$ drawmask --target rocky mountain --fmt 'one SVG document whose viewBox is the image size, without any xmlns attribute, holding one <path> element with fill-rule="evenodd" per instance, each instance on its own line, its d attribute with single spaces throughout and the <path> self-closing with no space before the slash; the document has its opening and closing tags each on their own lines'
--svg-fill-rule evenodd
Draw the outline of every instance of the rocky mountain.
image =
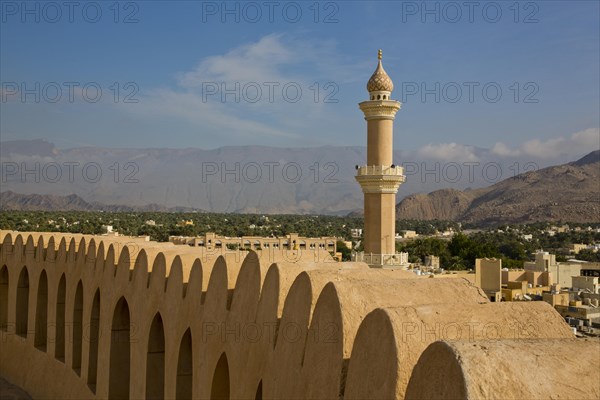
<svg viewBox="0 0 600 400">
<path fill-rule="evenodd" d="M 0 193 L 0 210 L 44 211 L 96 211 L 95 207 L 84 200 L 80 197 L 74 194 L 66 196 L 43 195 L 37 194 L 26 195 L 15 193 L 10 191 Z"/>
<path fill-rule="evenodd" d="M 506 223 L 522 223 L 540 221 L 600 222 L 600 151 L 597 150 L 574 162 L 524 173 L 504 180 L 488 187 L 466 191 L 447 189 L 434 191 L 428 194 L 417 194 L 405 197 L 397 206 L 397 217 L 405 219 L 431 220 L 436 219 L 460 221 L 480 225 L 492 225 Z"/>
<path fill-rule="evenodd" d="M 151 204 L 143 206 L 107 205 L 99 203 L 89 203 L 80 197 L 74 194 L 63 196 L 34 194 L 26 195 L 8 191 L 0 193 L 0 210 L 5 211 L 17 210 L 22 211 L 95 211 L 118 212 L 140 212 L 144 211 L 153 212 L 204 212 L 201 210 L 183 207 L 175 207 L 169 208 L 155 204 Z"/>
</svg>

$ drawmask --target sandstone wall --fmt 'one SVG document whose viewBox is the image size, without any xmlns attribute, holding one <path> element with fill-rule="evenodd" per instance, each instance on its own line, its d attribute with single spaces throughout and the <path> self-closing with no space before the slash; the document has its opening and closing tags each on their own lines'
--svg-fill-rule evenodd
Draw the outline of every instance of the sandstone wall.
<svg viewBox="0 0 600 400">
<path fill-rule="evenodd" d="M 555 340 L 549 339 L 531 339 L 529 340 L 502 340 L 473 342 L 461 341 L 435 342 L 424 351 L 415 367 L 406 392 L 406 399 L 481 399 L 485 398 L 522 399 L 600 399 L 600 343 L 597 339 L 592 341 L 580 339 Z"/>
<path fill-rule="evenodd" d="M 572 333 L 559 315 L 545 303 L 525 304 L 489 304 L 483 292 L 466 279 L 426 279 L 405 271 L 374 270 L 361 263 L 338 263 L 283 259 L 267 263 L 252 251 L 243 259 L 234 255 L 208 256 L 195 248 L 121 238 L 58 234 L 0 232 L 0 374 L 21 387 L 37 399 L 205 399 L 268 399 L 403 398 L 413 369 L 426 346 L 437 340 L 466 339 L 474 344 L 486 339 L 572 338 Z M 458 336 L 456 326 L 470 329 Z M 412 386 L 419 388 L 418 378 Z"/>
</svg>

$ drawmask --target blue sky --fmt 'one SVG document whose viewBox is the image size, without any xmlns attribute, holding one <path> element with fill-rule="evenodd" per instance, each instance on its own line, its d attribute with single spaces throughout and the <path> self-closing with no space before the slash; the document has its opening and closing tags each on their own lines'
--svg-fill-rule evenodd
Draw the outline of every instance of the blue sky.
<svg viewBox="0 0 600 400">
<path fill-rule="evenodd" d="M 1 47 L 2 96 L 0 122 L 2 140 L 45 138 L 60 147 L 95 146 L 120 147 L 213 147 L 256 144 L 289 147 L 366 144 L 365 123 L 356 103 L 368 99 L 365 86 L 376 65 L 377 48 L 383 49 L 385 68 L 395 83 L 393 97 L 404 102 L 395 122 L 395 147 L 435 155 L 455 154 L 467 158 L 471 148 L 486 148 L 498 155 L 543 156 L 547 153 L 564 152 L 575 155 L 600 147 L 600 10 L 598 1 L 476 2 L 430 2 L 376 1 L 300 2 L 214 2 L 188 1 L 80 2 L 71 10 L 62 2 L 2 2 Z"/>
</svg>

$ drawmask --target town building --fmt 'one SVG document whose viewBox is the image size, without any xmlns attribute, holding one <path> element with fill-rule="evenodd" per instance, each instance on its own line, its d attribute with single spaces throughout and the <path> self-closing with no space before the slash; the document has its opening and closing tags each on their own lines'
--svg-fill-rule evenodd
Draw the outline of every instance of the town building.
<svg viewBox="0 0 600 400">
<path fill-rule="evenodd" d="M 581 290 L 584 291 L 588 291 L 591 293 L 596 294 L 600 293 L 600 287 L 599 280 L 600 278 L 596 277 L 584 276 L 573 276 L 572 279 L 572 289 L 575 291 Z"/>
<path fill-rule="evenodd" d="M 577 254 L 579 254 L 580 251 L 583 250 L 587 249 L 588 245 L 584 244 L 571 244 L 570 247 L 570 253 Z"/>
<path fill-rule="evenodd" d="M 476 259 L 475 277 L 475 282 L 486 294 L 490 301 L 503 301 L 530 300 L 542 296 L 544 292 L 548 292 L 553 283 L 552 276 L 549 272 L 545 271 L 510 270 L 502 268 L 502 259 L 488 258 Z"/>
<path fill-rule="evenodd" d="M 363 229 L 359 228 L 352 228 L 351 231 L 351 235 L 353 239 L 357 239 L 361 237 L 362 237 L 363 231 Z"/>
<path fill-rule="evenodd" d="M 430 267 L 435 269 L 439 269 L 440 267 L 440 261 L 438 256 L 432 255 L 426 255 L 424 261 L 424 266 L 426 267 Z"/>
<path fill-rule="evenodd" d="M 418 234 L 413 230 L 405 230 L 401 232 L 401 236 L 406 239 L 410 239 L 417 238 L 418 236 Z"/>
<path fill-rule="evenodd" d="M 269 249 L 292 250 L 325 250 L 334 254 L 337 252 L 336 243 L 337 239 L 334 237 L 306 238 L 302 237 L 295 233 L 291 233 L 283 237 L 265 237 L 255 236 L 229 237 L 219 236 L 212 232 L 207 232 L 205 235 L 196 237 L 172 236 L 169 237 L 169 242 L 180 245 L 186 245 L 194 247 L 204 247 L 208 249 L 229 249 L 233 250 L 238 249 L 256 250 Z"/>
<path fill-rule="evenodd" d="M 591 326 L 600 323 L 600 307 L 591 305 L 586 305 L 582 304 L 582 301 L 570 301 L 568 305 L 556 305 L 554 306 L 557 312 L 566 319 L 573 319 L 581 321 L 577 326 Z"/>
<path fill-rule="evenodd" d="M 484 258 L 482 259 L 476 259 L 475 273 L 476 275 L 475 282 L 486 294 L 490 301 L 501 301 L 502 277 L 502 260 L 494 258 Z"/>
<path fill-rule="evenodd" d="M 575 262 L 565 262 L 557 263 L 555 255 L 547 252 L 538 252 L 535 256 L 535 262 L 525 262 L 524 267 L 525 271 L 543 272 L 547 272 L 551 274 L 553 281 L 563 287 L 570 287 L 572 282 L 571 277 L 581 275 L 582 264 Z"/>
<path fill-rule="evenodd" d="M 585 263 L 580 263 L 581 273 L 582 276 L 600 277 L 600 263 L 596 262 L 583 262 Z"/>
<path fill-rule="evenodd" d="M 542 295 L 543 301 L 544 301 L 552 305 L 553 307 L 557 305 L 568 306 L 569 302 L 569 292 L 551 291 L 553 292 L 544 292 Z"/>
</svg>

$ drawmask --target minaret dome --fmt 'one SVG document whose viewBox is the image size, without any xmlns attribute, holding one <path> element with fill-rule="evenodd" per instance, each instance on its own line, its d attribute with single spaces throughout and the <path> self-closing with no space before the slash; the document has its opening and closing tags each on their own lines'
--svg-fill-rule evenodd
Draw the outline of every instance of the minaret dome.
<svg viewBox="0 0 600 400">
<path fill-rule="evenodd" d="M 390 100 L 390 95 L 394 88 L 393 82 L 384 69 L 382 65 L 382 50 L 378 50 L 378 65 L 375 71 L 369 80 L 367 84 L 367 89 L 369 93 L 370 100 Z"/>
</svg>

